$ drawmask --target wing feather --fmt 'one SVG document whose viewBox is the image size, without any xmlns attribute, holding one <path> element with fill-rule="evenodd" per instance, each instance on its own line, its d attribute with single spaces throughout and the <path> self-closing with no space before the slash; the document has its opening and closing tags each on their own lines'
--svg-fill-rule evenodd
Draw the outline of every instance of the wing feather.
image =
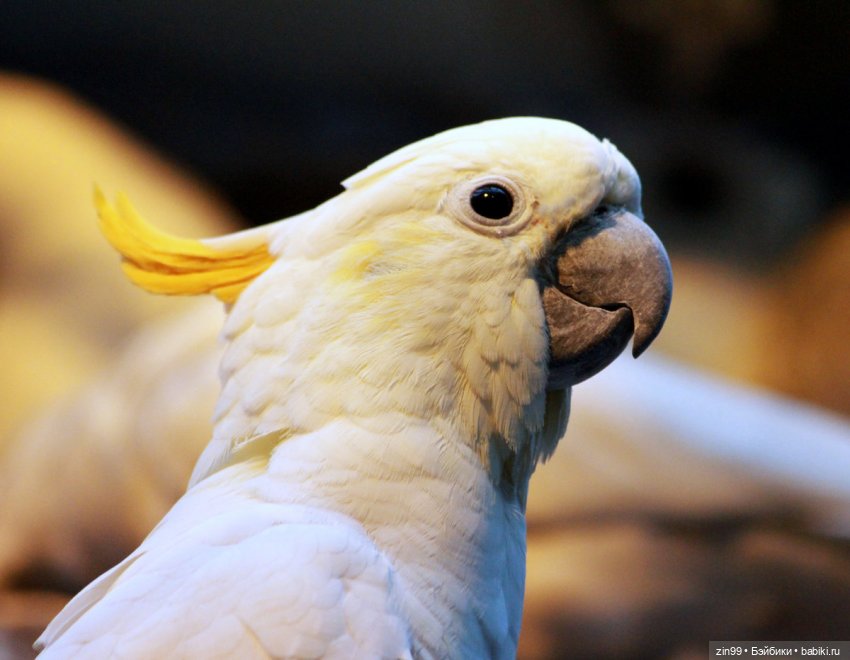
<svg viewBox="0 0 850 660">
<path fill-rule="evenodd" d="M 96 581 L 68 605 L 38 640 L 44 658 L 121 656 L 126 658 L 179 657 L 410 657 L 409 630 L 397 609 L 394 570 L 357 522 L 345 516 L 303 505 L 267 503 L 238 493 L 228 485 L 233 475 L 220 472 L 193 488 L 133 555 Z M 243 464 L 225 472 L 248 469 Z"/>
</svg>

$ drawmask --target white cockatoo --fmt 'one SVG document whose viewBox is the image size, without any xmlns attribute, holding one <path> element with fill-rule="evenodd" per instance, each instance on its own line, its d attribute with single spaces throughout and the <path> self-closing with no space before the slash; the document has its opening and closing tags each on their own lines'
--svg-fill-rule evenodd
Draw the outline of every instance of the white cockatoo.
<svg viewBox="0 0 850 660">
<path fill-rule="evenodd" d="M 120 197 L 116 211 L 99 195 L 97 202 L 105 234 L 124 257 L 125 271 L 132 280 L 154 293 L 213 293 L 229 305 L 213 437 L 195 466 L 188 490 L 134 553 L 88 586 L 57 616 L 37 642 L 45 657 L 78 657 L 514 657 L 522 610 L 525 563 L 525 505 L 529 478 L 537 462 L 551 455 L 566 423 L 571 385 L 608 365 L 634 334 L 634 354 L 642 352 L 661 328 L 670 301 L 670 266 L 658 239 L 640 219 L 640 185 L 633 167 L 612 145 L 565 121 L 515 117 L 452 130 L 398 150 L 345 181 L 345 191 L 316 209 L 279 223 L 208 241 L 177 239 L 148 227 Z"/>
</svg>

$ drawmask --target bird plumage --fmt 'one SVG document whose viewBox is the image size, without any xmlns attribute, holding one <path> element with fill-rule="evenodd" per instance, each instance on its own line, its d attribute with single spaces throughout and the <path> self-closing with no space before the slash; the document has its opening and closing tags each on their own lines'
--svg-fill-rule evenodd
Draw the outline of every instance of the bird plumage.
<svg viewBox="0 0 850 660">
<path fill-rule="evenodd" d="M 567 420 L 569 382 L 549 387 L 554 349 L 549 342 L 553 318 L 541 295 L 542 288 L 564 286 L 545 278 L 560 240 L 603 204 L 639 214 L 639 184 L 632 166 L 609 144 L 566 122 L 521 117 L 456 129 L 402 149 L 346 181 L 346 191 L 312 211 L 272 225 L 206 242 L 173 240 L 146 230 L 123 202 L 117 212 L 99 199 L 108 238 L 125 258 L 125 269 L 138 284 L 161 293 L 213 292 L 232 304 L 224 327 L 225 350 L 213 438 L 196 465 L 188 491 L 133 554 L 77 596 L 39 638 L 47 657 L 121 655 L 149 658 L 175 652 L 186 656 L 225 657 L 255 651 L 259 657 L 513 657 L 519 633 L 524 575 L 526 493 L 533 466 L 552 452 Z M 510 190 L 512 210 L 500 218 L 481 217 L 469 204 L 470 192 L 481 182 L 501 182 Z M 589 330 L 611 352 L 623 348 L 623 313 L 592 323 Z M 628 315 L 636 326 L 644 322 L 644 301 L 636 301 Z M 662 323 L 667 303 L 654 306 L 650 326 Z M 670 286 L 666 260 L 650 274 Z"/>
</svg>

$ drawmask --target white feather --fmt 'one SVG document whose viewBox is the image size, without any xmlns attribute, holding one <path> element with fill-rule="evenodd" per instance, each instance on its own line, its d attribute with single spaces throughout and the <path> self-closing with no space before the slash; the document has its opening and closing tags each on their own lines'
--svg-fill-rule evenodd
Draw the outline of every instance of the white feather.
<svg viewBox="0 0 850 660">
<path fill-rule="evenodd" d="M 553 449 L 538 442 L 545 418 L 548 339 L 536 278 L 539 259 L 578 216 L 588 212 L 607 194 L 637 196 L 638 185 L 622 185 L 633 173 L 615 151 L 578 127 L 564 122 L 524 118 L 476 125 L 418 143 L 348 181 L 349 191 L 292 220 L 208 243 L 228 249 L 266 239 L 278 260 L 240 293 L 225 324 L 222 382 L 212 439 L 196 465 L 188 491 L 127 561 L 71 602 L 40 639 L 47 657 L 160 657 L 167 654 L 200 657 L 514 657 L 519 634 L 525 565 L 525 492 L 538 456 Z M 484 173 L 513 178 L 535 216 L 524 230 L 501 239 L 472 229 L 443 204 L 449 189 Z"/>
</svg>

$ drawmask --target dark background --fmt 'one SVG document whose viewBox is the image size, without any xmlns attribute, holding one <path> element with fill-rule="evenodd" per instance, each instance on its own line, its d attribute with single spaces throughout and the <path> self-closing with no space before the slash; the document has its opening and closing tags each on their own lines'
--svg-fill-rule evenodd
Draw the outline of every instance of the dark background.
<svg viewBox="0 0 850 660">
<path fill-rule="evenodd" d="M 5 3 L 0 31 L 0 68 L 60 82 L 102 109 L 163 152 L 210 183 L 252 223 L 267 222 L 311 207 L 339 191 L 339 181 L 392 149 L 445 128 L 495 117 L 528 114 L 566 118 L 610 139 L 634 162 L 644 181 L 646 216 L 672 248 L 710 255 L 754 270 L 775 264 L 795 242 L 847 199 L 850 99 L 850 3 L 845 1 L 701 0 L 534 2 L 463 0 L 449 3 L 286 1 L 152 3 L 148 0 L 53 2 L 34 0 Z"/>
</svg>

